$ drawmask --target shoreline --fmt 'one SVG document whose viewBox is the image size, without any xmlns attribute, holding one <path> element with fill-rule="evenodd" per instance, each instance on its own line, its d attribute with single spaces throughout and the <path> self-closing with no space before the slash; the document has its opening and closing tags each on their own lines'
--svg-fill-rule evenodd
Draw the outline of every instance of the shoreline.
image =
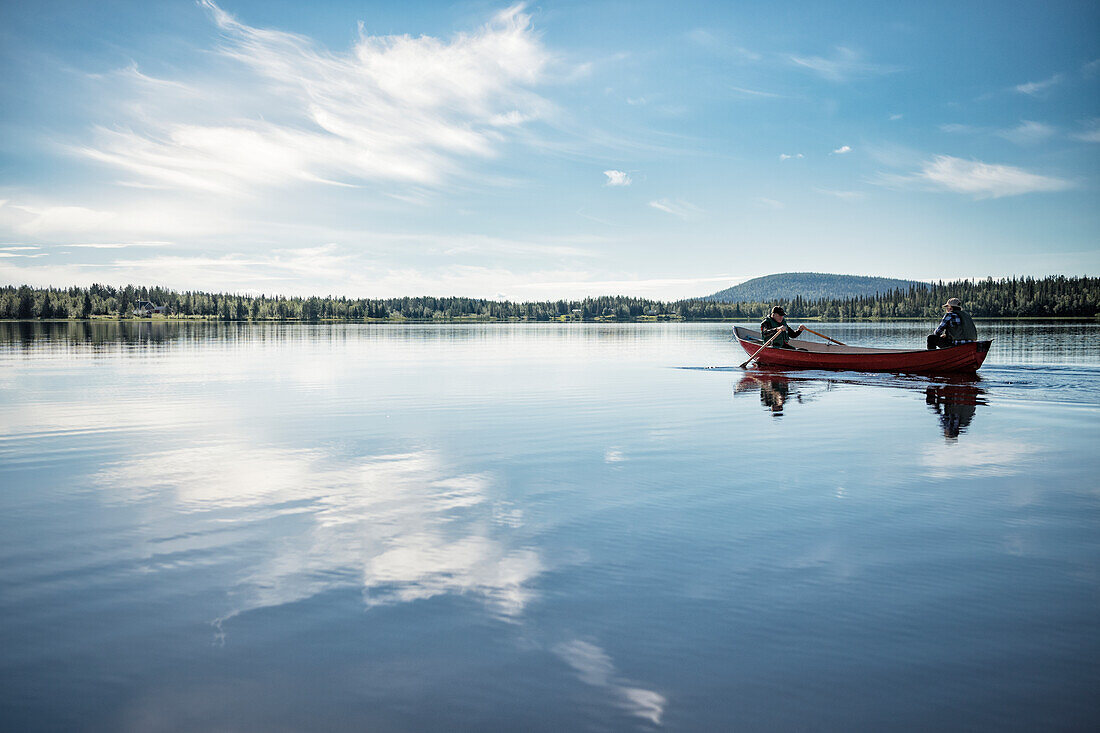
<svg viewBox="0 0 1100 733">
<path fill-rule="evenodd" d="M 482 318 L 418 319 L 407 318 L 383 319 L 316 319 L 312 320 L 292 319 L 224 319 L 208 316 L 162 317 L 137 318 L 101 316 L 89 318 L 15 319 L 0 319 L 0 323 L 216 323 L 308 325 L 332 324 L 385 325 L 418 324 L 538 324 L 557 325 L 580 324 L 653 324 L 688 323 L 727 323 L 732 324 L 755 323 L 758 319 L 685 319 L 681 317 L 646 317 L 629 319 L 597 318 L 584 320 L 578 319 L 549 320 Z M 1000 321 L 1100 323 L 1100 316 L 973 316 L 973 321 L 988 322 Z M 826 319 L 820 317 L 792 318 L 800 322 L 827 323 L 862 323 L 934 321 L 936 317 L 917 317 Z"/>
</svg>

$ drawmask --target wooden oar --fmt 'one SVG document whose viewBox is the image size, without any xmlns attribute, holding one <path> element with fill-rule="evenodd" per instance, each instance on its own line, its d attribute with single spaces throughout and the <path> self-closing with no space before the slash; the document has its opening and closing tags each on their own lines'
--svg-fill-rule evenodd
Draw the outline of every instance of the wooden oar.
<svg viewBox="0 0 1100 733">
<path fill-rule="evenodd" d="M 822 338 L 832 342 L 839 345 L 846 345 L 844 343 L 832 338 L 813 330 L 803 326 L 803 329 L 808 332 L 817 335 Z"/>
<path fill-rule="evenodd" d="M 785 332 L 785 327 L 778 328 L 775 334 L 766 342 L 747 360 L 739 365 L 742 369 L 746 368 L 749 363 L 755 359 L 757 355 L 770 345 L 779 335 Z"/>
</svg>

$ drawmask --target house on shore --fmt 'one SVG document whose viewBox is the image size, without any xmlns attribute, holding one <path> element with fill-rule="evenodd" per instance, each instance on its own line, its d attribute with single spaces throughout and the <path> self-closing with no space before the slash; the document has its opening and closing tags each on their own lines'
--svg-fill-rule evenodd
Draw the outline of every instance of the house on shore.
<svg viewBox="0 0 1100 733">
<path fill-rule="evenodd" d="M 167 315 L 167 306 L 158 306 L 149 301 L 139 301 L 133 311 L 133 314 L 138 317 L 149 317 L 155 315 Z"/>
</svg>

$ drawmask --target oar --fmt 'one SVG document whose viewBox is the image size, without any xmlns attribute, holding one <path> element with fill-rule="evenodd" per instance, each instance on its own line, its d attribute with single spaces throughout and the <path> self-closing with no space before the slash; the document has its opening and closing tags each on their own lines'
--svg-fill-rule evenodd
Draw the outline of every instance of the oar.
<svg viewBox="0 0 1100 733">
<path fill-rule="evenodd" d="M 846 345 L 844 343 L 820 333 L 811 329 L 807 328 L 803 325 L 803 329 L 808 332 L 817 335 L 822 338 L 832 342 L 839 345 Z"/>
<path fill-rule="evenodd" d="M 757 355 L 770 345 L 779 335 L 785 332 L 786 328 L 782 327 L 777 329 L 775 334 L 766 342 L 747 360 L 739 365 L 742 369 L 746 368 L 749 363 L 755 359 Z"/>
</svg>

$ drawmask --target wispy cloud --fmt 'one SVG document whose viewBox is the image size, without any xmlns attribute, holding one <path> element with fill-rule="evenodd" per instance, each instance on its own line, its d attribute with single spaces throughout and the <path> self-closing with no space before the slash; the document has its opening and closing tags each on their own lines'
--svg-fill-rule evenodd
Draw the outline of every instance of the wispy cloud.
<svg viewBox="0 0 1100 733">
<path fill-rule="evenodd" d="M 1049 77 L 1040 81 L 1028 82 L 1016 85 L 1013 89 L 1019 93 L 1034 96 L 1039 94 L 1060 83 L 1064 78 L 1062 74 L 1056 73 Z"/>
<path fill-rule="evenodd" d="M 832 154 L 837 155 L 847 154 L 847 153 L 851 152 L 852 148 L 848 145 L 844 145 L 834 150 L 833 149 Z"/>
<path fill-rule="evenodd" d="M 801 153 L 790 154 L 782 153 L 778 156 L 780 161 L 783 161 L 793 159 L 800 159 L 805 156 Z"/>
<path fill-rule="evenodd" d="M 756 206 L 775 210 L 782 209 L 785 205 L 780 201 L 765 197 L 755 197 L 751 200 Z"/>
<path fill-rule="evenodd" d="M 920 170 L 908 175 L 882 174 L 875 182 L 885 185 L 902 187 L 915 185 L 933 190 L 941 190 L 972 195 L 976 198 L 997 198 L 1037 192 L 1048 192 L 1064 190 L 1073 186 L 1071 182 L 1060 178 L 1033 173 L 1014 166 L 991 164 L 943 155 L 938 155 L 923 164 Z"/>
<path fill-rule="evenodd" d="M 8 225 L 20 233 L 33 235 L 46 234 L 58 231 L 75 232 L 97 229 L 116 217 L 113 212 L 102 211 L 80 206 L 54 205 L 40 206 L 25 205 L 6 202 L 0 209 L 0 222 Z"/>
<path fill-rule="evenodd" d="M 615 187 L 616 186 L 627 186 L 631 185 L 632 181 L 631 177 L 626 172 L 612 169 L 603 172 L 607 179 L 605 186 Z"/>
<path fill-rule="evenodd" d="M 1023 120 L 1016 127 L 1000 129 L 992 127 L 957 123 L 948 123 L 939 125 L 940 130 L 950 134 L 985 135 L 992 134 L 1021 145 L 1034 144 L 1051 137 L 1057 132 L 1056 128 L 1044 123 L 1030 120 Z"/>
<path fill-rule="evenodd" d="M 155 238 L 169 231 L 178 236 L 190 236 L 217 231 L 224 235 L 229 233 L 230 229 L 224 216 L 208 207 L 192 207 L 178 203 L 152 202 L 130 203 L 115 210 L 93 208 L 65 203 L 37 201 L 30 203 L 8 201 L 0 205 L 0 228 L 26 236 L 67 244 L 84 243 L 97 239 L 112 244 L 127 242 L 130 247 L 136 242 L 162 241 Z"/>
<path fill-rule="evenodd" d="M 844 200 L 856 200 L 864 198 L 864 194 L 858 191 L 844 190 L 838 190 L 823 188 L 815 188 L 814 190 L 819 193 Z"/>
<path fill-rule="evenodd" d="M 872 63 L 865 61 L 860 53 L 847 47 L 837 46 L 830 57 L 789 55 L 788 60 L 795 66 L 815 73 L 824 79 L 834 82 L 844 82 L 860 76 L 878 75 L 896 72 L 900 67 Z"/>
<path fill-rule="evenodd" d="M 1012 142 L 1023 145 L 1037 143 L 1054 135 L 1057 130 L 1049 125 L 1035 121 L 1023 120 L 1017 127 L 998 131 L 998 135 Z"/>
<path fill-rule="evenodd" d="M 941 131 L 953 134 L 960 133 L 966 134 L 979 132 L 984 128 L 982 128 L 960 123 L 945 123 L 938 126 Z"/>
<path fill-rule="evenodd" d="M 725 33 L 717 29 L 696 28 L 684 34 L 686 38 L 694 44 L 722 56 L 742 61 L 759 61 L 763 58 L 761 54 L 732 42 L 727 37 Z"/>
<path fill-rule="evenodd" d="M 1089 121 L 1088 126 L 1089 129 L 1073 134 L 1072 137 L 1078 140 L 1095 143 L 1100 142 L 1100 118 Z"/>
<path fill-rule="evenodd" d="M 899 120 L 903 118 L 903 114 L 899 113 L 895 113 L 890 115 L 889 115 L 888 119 L 891 121 L 895 121 Z"/>
<path fill-rule="evenodd" d="M 142 113 L 125 126 L 97 129 L 97 143 L 81 149 L 85 155 L 159 184 L 225 193 L 296 183 L 345 184 L 371 180 L 436 184 L 461 170 L 462 160 L 492 157 L 507 131 L 546 114 L 551 105 L 530 90 L 544 79 L 551 58 L 519 4 L 503 11 L 480 29 L 445 40 L 427 36 L 360 36 L 350 53 L 331 53 L 301 35 L 247 26 L 208 0 L 201 0 L 223 36 L 222 55 L 239 63 L 251 76 L 245 81 L 260 91 L 255 106 L 244 118 L 227 116 L 219 107 L 222 98 L 217 88 L 202 90 L 206 104 L 193 104 L 188 120 L 158 115 L 158 105 L 168 103 L 174 90 L 169 84 L 153 84 L 142 98 Z"/>
<path fill-rule="evenodd" d="M 52 256 L 43 260 L 9 258 L 0 263 L 0 282 L 25 283 L 34 285 L 89 284 L 94 282 L 137 283 L 187 289 L 291 295 L 335 294 L 356 297 L 395 297 L 416 293 L 425 295 L 482 297 L 494 293 L 512 300 L 540 300 L 548 298 L 576 298 L 613 293 L 670 300 L 697 296 L 717 283 L 727 285 L 745 277 L 724 273 L 650 278 L 633 272 L 606 270 L 580 243 L 571 247 L 551 238 L 544 242 L 441 236 L 432 245 L 431 265 L 416 266 L 399 257 L 335 244 L 274 250 L 269 252 L 190 253 L 174 250 L 79 250 L 86 258 L 64 261 Z M 411 235 L 392 235 L 399 251 L 422 237 Z M 578 269 L 578 262 L 596 262 L 592 269 Z M 40 253 L 64 250 L 64 246 L 45 247 Z M 103 252 L 117 252 L 116 258 L 103 260 Z M 450 255 L 448 241 L 456 249 Z"/>
<path fill-rule="evenodd" d="M 663 198 L 649 202 L 649 206 L 660 211 L 671 214 L 685 220 L 693 219 L 703 210 L 691 203 L 681 199 L 675 199 Z"/>
<path fill-rule="evenodd" d="M 480 235 L 469 235 L 457 234 L 445 237 L 413 236 L 390 236 L 395 239 L 422 243 L 427 253 L 448 256 L 467 256 L 473 254 L 484 254 L 512 256 L 555 257 L 570 258 L 598 256 L 599 252 L 588 247 L 563 243 L 568 239 L 559 237 L 549 241 L 541 241 L 537 239 L 513 239 Z M 604 240 L 599 237 L 587 236 L 579 244 L 601 244 Z"/>
<path fill-rule="evenodd" d="M 753 97 L 768 98 L 782 98 L 783 95 L 776 93 L 765 91 L 752 89 L 736 86 L 730 86 L 729 89 L 734 92 L 741 95 Z"/>
</svg>

